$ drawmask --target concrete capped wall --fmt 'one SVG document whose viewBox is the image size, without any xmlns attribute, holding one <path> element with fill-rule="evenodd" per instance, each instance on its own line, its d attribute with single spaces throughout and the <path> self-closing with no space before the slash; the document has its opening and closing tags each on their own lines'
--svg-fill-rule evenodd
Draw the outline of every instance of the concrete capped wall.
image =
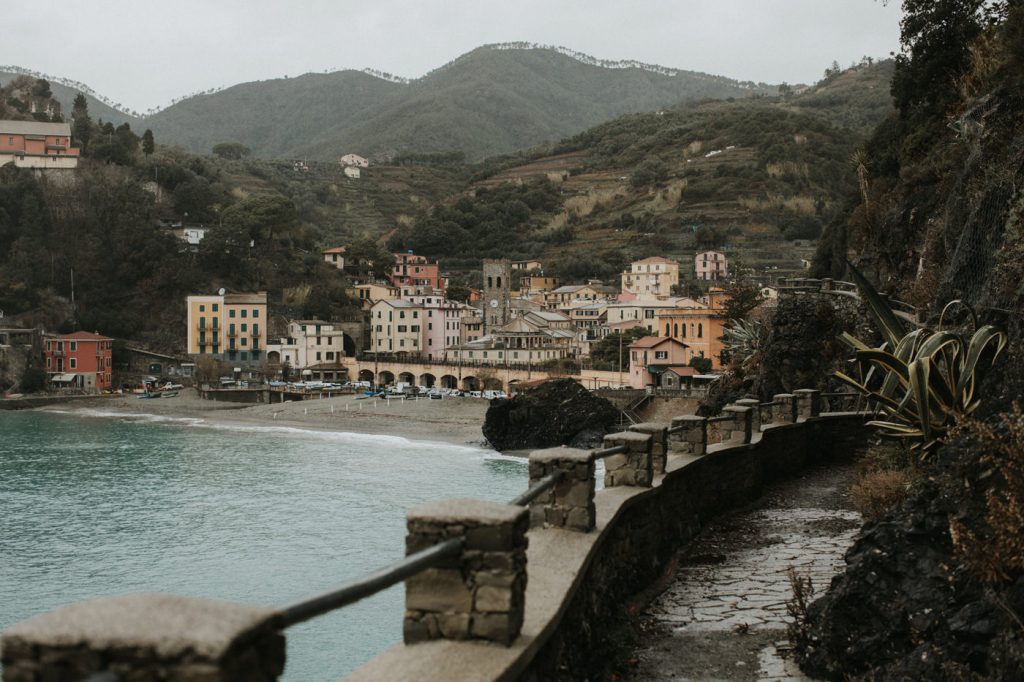
<svg viewBox="0 0 1024 682">
<path fill-rule="evenodd" d="M 596 678 L 602 673 L 611 630 L 629 599 L 658 578 L 675 551 L 694 536 L 713 516 L 756 500 L 766 484 L 787 477 L 816 462 L 849 457 L 867 444 L 869 432 L 860 413 L 829 414 L 793 424 L 766 425 L 750 444 L 718 444 L 709 446 L 707 455 L 669 454 L 665 475 L 655 475 L 652 487 L 620 486 L 599 491 L 595 497 L 596 531 L 584 534 L 555 528 L 530 530 L 527 557 L 526 611 L 520 637 L 507 648 L 467 642 L 437 641 L 408 646 L 396 645 L 360 668 L 347 679 L 360 682 L 383 679 L 451 680 L 531 680 Z"/>
</svg>

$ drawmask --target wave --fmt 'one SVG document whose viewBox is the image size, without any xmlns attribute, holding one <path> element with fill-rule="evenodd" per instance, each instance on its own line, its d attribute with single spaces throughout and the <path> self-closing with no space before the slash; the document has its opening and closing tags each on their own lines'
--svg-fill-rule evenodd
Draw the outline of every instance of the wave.
<svg viewBox="0 0 1024 682">
<path fill-rule="evenodd" d="M 45 412 L 80 417 L 111 418 L 132 422 L 144 422 L 165 425 L 238 432 L 300 437 L 315 440 L 324 440 L 357 445 L 372 445 L 398 447 L 413 447 L 424 450 L 463 451 L 480 455 L 482 460 L 490 458 L 523 461 L 522 458 L 513 457 L 480 447 L 411 439 L 399 436 L 343 431 L 334 431 L 288 426 L 269 426 L 227 421 L 210 421 L 200 418 L 162 415 L 150 413 L 131 413 L 89 408 L 71 410 L 65 409 L 47 409 Z"/>
</svg>

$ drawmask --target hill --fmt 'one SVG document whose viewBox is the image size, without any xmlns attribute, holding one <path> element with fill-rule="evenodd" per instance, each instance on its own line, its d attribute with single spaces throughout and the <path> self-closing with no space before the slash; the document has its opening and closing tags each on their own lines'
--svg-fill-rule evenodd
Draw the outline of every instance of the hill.
<svg viewBox="0 0 1024 682">
<path fill-rule="evenodd" d="M 628 259 L 653 255 L 670 255 L 689 265 L 697 248 L 723 248 L 734 262 L 767 278 L 798 273 L 813 255 L 815 239 L 856 189 L 856 174 L 849 158 L 866 137 L 862 131 L 839 126 L 838 121 L 879 122 L 892 107 L 879 112 L 877 92 L 891 65 L 865 64 L 829 78 L 800 95 L 775 99 L 763 98 L 693 103 L 662 111 L 627 115 L 595 127 L 556 144 L 488 162 L 475 179 L 476 208 L 462 201 L 400 232 L 395 245 L 450 258 L 458 265 L 504 250 L 514 258 L 539 258 L 565 278 L 613 277 Z M 532 209 L 531 216 L 512 229 L 515 239 L 493 229 L 494 243 L 460 237 L 459 229 L 486 232 L 492 214 L 506 217 L 517 197 Z M 557 206 L 538 199 L 530 190 L 546 192 L 549 184 L 556 185 Z M 526 186 L 519 197 L 493 191 L 509 184 Z"/>
<path fill-rule="evenodd" d="M 300 158 L 313 156 L 325 160 L 328 155 L 310 155 L 295 150 L 341 122 L 348 124 L 358 120 L 406 86 L 356 71 L 341 71 L 329 74 L 306 74 L 302 76 L 240 84 L 212 94 L 196 95 L 175 104 L 146 119 L 146 124 L 162 142 L 180 145 L 193 152 L 207 154 L 215 144 L 227 141 L 242 142 L 261 157 Z"/>
<path fill-rule="evenodd" d="M 53 98 L 59 102 L 64 112 L 71 112 L 74 99 L 80 91 L 87 99 L 91 116 L 95 119 L 101 119 L 105 122 L 110 122 L 117 126 L 127 121 L 133 128 L 138 128 L 138 118 L 111 106 L 106 100 L 98 95 L 87 86 L 81 83 L 73 84 L 65 79 L 18 68 L 8 67 L 0 70 L 0 83 L 6 84 L 23 75 L 28 75 L 34 78 L 44 78 L 48 80 L 53 94 Z"/>
<path fill-rule="evenodd" d="M 549 140 L 556 140 L 625 113 L 655 109 L 704 98 L 746 97 L 777 91 L 773 86 L 740 82 L 712 75 L 637 64 L 608 64 L 561 49 L 514 46 L 483 46 L 412 82 L 397 82 L 349 71 L 243 84 L 216 93 L 193 96 L 144 119 L 159 140 L 205 154 L 217 142 L 233 140 L 249 146 L 257 156 L 329 160 L 349 151 L 379 157 L 402 152 L 462 151 L 470 160 L 517 150 Z"/>
<path fill-rule="evenodd" d="M 785 101 L 794 110 L 823 116 L 838 126 L 850 128 L 867 135 L 892 111 L 893 105 L 890 86 L 894 70 L 894 60 L 889 59 L 878 62 L 867 61 L 858 66 L 840 71 L 832 72 L 822 81 L 796 96 Z"/>
</svg>

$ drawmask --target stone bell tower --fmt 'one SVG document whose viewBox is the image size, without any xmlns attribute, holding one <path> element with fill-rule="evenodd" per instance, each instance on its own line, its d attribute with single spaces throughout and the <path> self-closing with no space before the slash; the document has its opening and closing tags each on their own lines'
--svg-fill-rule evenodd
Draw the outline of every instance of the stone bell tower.
<svg viewBox="0 0 1024 682">
<path fill-rule="evenodd" d="M 483 264 L 483 305 L 482 312 L 484 323 L 484 333 L 488 334 L 494 328 L 507 324 L 510 318 L 511 296 L 511 261 L 507 259 L 484 259 Z"/>
</svg>

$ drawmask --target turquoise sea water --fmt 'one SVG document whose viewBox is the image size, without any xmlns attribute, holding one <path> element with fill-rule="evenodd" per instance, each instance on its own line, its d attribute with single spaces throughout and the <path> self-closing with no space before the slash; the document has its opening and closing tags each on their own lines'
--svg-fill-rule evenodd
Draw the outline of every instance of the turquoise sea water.
<svg viewBox="0 0 1024 682">
<path fill-rule="evenodd" d="M 0 629 L 60 605 L 97 596 L 153 591 L 231 600 L 260 605 L 279 605 L 329 588 L 403 557 L 406 511 L 422 501 L 458 496 L 505 501 L 527 488 L 526 462 L 484 450 L 382 436 L 321 432 L 266 426 L 226 428 L 196 420 L 0 411 Z M 288 630 L 287 680 L 337 680 L 401 638 L 403 592 L 400 585 L 369 599 Z"/>
</svg>

